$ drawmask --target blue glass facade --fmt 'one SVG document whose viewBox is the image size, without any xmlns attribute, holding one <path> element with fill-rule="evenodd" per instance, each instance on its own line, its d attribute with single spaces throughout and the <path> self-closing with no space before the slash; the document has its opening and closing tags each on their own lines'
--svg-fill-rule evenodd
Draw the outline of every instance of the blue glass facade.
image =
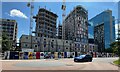
<svg viewBox="0 0 120 72">
<path fill-rule="evenodd" d="M 118 20 L 120 20 L 120 0 L 118 3 Z"/>
<path fill-rule="evenodd" d="M 114 19 L 115 19 L 112 15 L 112 11 L 110 10 L 108 10 L 104 11 L 101 13 L 97 15 L 88 21 L 92 24 L 94 25 L 89 27 L 89 31 L 93 31 L 88 33 L 90 33 L 94 36 L 94 27 L 99 25 L 104 24 L 104 30 L 103 28 L 104 38 L 104 46 L 105 44 L 104 48 L 109 48 L 111 43 L 115 41 L 115 23 Z M 94 38 L 95 38 L 96 37 L 94 37 Z M 99 46 L 98 47 L 99 49 Z"/>
</svg>

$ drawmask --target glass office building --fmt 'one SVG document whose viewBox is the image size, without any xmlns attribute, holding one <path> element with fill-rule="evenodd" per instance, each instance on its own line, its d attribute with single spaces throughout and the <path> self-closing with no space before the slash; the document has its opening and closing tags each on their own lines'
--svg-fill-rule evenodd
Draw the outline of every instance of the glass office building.
<svg viewBox="0 0 120 72">
<path fill-rule="evenodd" d="M 98 51 L 100 52 L 104 52 L 105 48 L 109 48 L 111 43 L 115 41 L 115 19 L 113 15 L 112 17 L 112 11 L 110 10 L 106 10 L 101 13 L 97 15 L 88 21 L 93 25 L 88 28 L 91 30 L 88 30 L 92 32 L 90 32 L 94 37 L 95 44 L 99 45 L 98 46 Z"/>
</svg>

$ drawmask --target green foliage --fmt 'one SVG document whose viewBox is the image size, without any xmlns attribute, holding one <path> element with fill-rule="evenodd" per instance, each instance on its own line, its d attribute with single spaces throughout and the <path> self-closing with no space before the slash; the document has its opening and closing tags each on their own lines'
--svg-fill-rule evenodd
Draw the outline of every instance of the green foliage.
<svg viewBox="0 0 120 72">
<path fill-rule="evenodd" d="M 8 39 L 7 33 L 3 32 L 2 35 L 2 52 L 9 50 L 10 50 L 11 47 L 12 49 L 12 43 L 9 38 Z"/>
<path fill-rule="evenodd" d="M 113 62 L 115 65 L 120 65 L 120 60 L 119 59 Z"/>
<path fill-rule="evenodd" d="M 113 49 L 112 48 L 108 48 L 104 50 L 106 51 L 105 52 L 109 53 L 113 53 Z"/>
<path fill-rule="evenodd" d="M 119 54 L 120 42 L 116 41 L 117 42 L 113 42 L 110 46 L 113 50 L 113 53 L 117 54 L 118 56 Z"/>
</svg>

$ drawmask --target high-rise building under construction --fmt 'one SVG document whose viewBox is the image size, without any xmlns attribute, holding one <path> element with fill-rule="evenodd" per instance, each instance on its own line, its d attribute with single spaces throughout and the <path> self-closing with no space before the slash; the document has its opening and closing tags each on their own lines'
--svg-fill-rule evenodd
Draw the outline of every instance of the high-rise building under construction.
<svg viewBox="0 0 120 72">
<path fill-rule="evenodd" d="M 35 32 L 35 36 L 42 37 L 52 38 L 56 38 L 56 34 L 57 32 L 56 28 L 57 18 L 58 16 L 54 13 L 44 8 L 40 8 L 37 15 L 33 18 L 37 19 L 35 20 L 36 24 Z"/>
</svg>

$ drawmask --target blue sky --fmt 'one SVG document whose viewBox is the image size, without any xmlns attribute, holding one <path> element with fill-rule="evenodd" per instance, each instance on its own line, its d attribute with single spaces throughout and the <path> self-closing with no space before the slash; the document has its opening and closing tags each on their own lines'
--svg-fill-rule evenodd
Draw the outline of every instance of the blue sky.
<svg viewBox="0 0 120 72">
<path fill-rule="evenodd" d="M 18 25 L 18 38 L 23 34 L 29 34 L 29 30 L 30 18 L 29 19 L 30 15 L 30 8 L 27 7 L 27 2 L 2 2 L 2 18 L 4 18 L 13 19 L 17 21 Z M 66 2 L 66 15 L 70 13 L 70 11 L 72 11 L 74 7 L 78 5 L 82 5 L 84 7 L 88 10 L 88 19 L 89 19 L 95 16 L 103 11 L 107 9 L 111 9 L 113 12 L 113 16 L 115 16 L 116 20 L 118 15 L 117 3 L 115 2 Z M 46 9 L 50 10 L 58 15 L 57 24 L 59 23 L 59 20 L 62 24 L 62 12 L 61 8 L 62 2 L 34 2 L 34 14 L 35 16 L 38 12 L 39 6 L 43 8 L 44 7 L 46 6 Z M 16 14 L 15 16 L 14 14 L 14 10 L 17 13 L 21 13 L 21 15 L 20 16 Z M 35 21 L 33 27 L 35 28 Z"/>
</svg>

